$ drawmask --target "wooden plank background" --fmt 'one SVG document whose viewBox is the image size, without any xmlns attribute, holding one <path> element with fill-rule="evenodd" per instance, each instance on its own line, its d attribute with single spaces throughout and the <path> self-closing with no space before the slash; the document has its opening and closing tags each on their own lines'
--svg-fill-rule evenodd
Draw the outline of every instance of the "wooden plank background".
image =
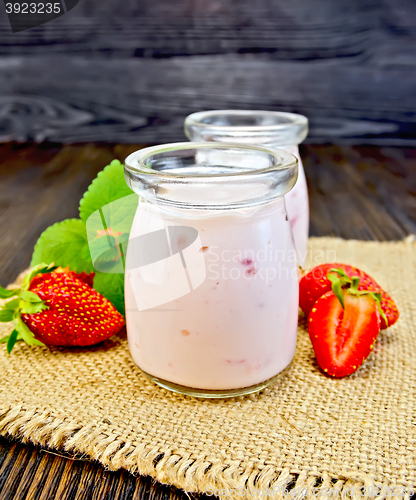
<svg viewBox="0 0 416 500">
<path fill-rule="evenodd" d="M 348 144 L 416 145 L 416 2 L 411 0 L 321 0 L 149 0 L 82 0 L 66 15 L 36 28 L 13 34 L 2 4 L 0 8 L 0 140 L 77 142 L 96 141 L 156 143 L 183 139 L 183 119 L 189 113 L 200 109 L 229 108 L 288 110 L 308 115 L 311 123 L 309 142 Z"/>
</svg>

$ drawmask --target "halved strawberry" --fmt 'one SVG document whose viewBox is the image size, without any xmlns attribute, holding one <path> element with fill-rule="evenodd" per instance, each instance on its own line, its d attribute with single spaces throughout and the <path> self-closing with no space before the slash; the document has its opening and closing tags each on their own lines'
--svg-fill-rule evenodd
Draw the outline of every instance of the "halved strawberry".
<svg viewBox="0 0 416 500">
<path fill-rule="evenodd" d="M 124 325 L 123 317 L 108 300 L 93 289 L 91 285 L 94 274 L 77 273 L 64 269 L 41 265 L 36 268 L 29 274 L 25 278 L 21 289 L 11 291 L 0 288 L 0 297 L 5 298 L 17 297 L 6 303 L 0 312 L 0 321 L 13 321 L 15 327 L 12 333 L 0 341 L 7 342 L 7 349 L 9 353 L 17 340 L 23 340 L 32 345 L 67 346 L 89 346 L 107 339 L 119 331 Z"/>
<path fill-rule="evenodd" d="M 373 278 L 363 271 L 353 266 L 337 263 L 329 263 L 317 266 L 307 273 L 301 278 L 299 286 L 300 288 L 299 304 L 303 312 L 308 316 L 317 299 L 332 289 L 332 283 L 327 274 L 333 269 L 342 269 L 348 278 L 356 277 L 360 278 L 359 290 L 367 290 L 381 294 L 381 305 L 386 317 L 386 321 L 381 317 L 381 329 L 384 329 L 394 324 L 400 315 L 396 305 L 388 293 L 383 290 Z M 345 281 L 344 286 L 350 285 Z"/>
<path fill-rule="evenodd" d="M 344 306 L 334 292 L 330 291 L 321 296 L 314 305 L 309 315 L 308 322 L 308 330 L 318 364 L 326 374 L 336 377 L 343 377 L 356 371 L 369 355 L 377 338 L 380 328 L 380 315 L 377 302 L 371 294 L 364 294 L 352 295 L 348 290 L 341 290 Z"/>
</svg>

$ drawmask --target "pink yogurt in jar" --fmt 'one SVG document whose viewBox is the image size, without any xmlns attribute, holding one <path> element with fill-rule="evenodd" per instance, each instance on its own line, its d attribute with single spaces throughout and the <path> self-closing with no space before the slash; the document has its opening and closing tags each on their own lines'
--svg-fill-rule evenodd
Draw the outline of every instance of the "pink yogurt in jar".
<svg viewBox="0 0 416 500">
<path fill-rule="evenodd" d="M 210 397 L 224 397 L 250 393 L 264 388 L 288 367 L 295 353 L 298 312 L 298 271 L 291 226 L 288 220 L 284 198 L 296 182 L 298 161 L 295 156 L 287 152 L 261 147 L 203 143 L 180 143 L 143 149 L 126 158 L 125 170 L 127 183 L 141 197 L 131 231 L 126 261 L 125 282 L 126 317 L 129 348 L 134 361 L 151 380 L 168 389 L 195 396 Z"/>
</svg>

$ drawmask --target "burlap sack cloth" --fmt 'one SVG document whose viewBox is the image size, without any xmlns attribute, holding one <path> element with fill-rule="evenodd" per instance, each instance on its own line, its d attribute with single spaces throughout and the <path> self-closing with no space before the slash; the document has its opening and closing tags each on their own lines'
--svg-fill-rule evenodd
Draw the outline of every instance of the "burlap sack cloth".
<svg viewBox="0 0 416 500">
<path fill-rule="evenodd" d="M 327 238 L 315 238 L 310 241 L 310 259 L 317 265 L 322 259 L 353 264 L 368 272 L 391 293 L 402 313 L 397 325 L 380 333 L 374 352 L 354 375 L 338 380 L 326 377 L 318 369 L 310 341 L 302 319 L 295 359 L 287 376 L 259 394 L 227 400 L 200 400 L 173 394 L 156 386 L 145 378 L 131 360 L 125 337 L 116 337 L 100 346 L 88 349 L 64 349 L 32 348 L 19 342 L 10 356 L 1 345 L 0 433 L 96 459 L 111 469 L 125 468 L 134 473 L 140 473 L 193 492 L 215 491 L 222 498 L 241 497 L 244 487 L 247 498 L 266 497 L 266 490 L 271 498 L 291 498 L 283 490 L 287 486 L 295 493 L 308 488 L 308 498 L 324 497 L 328 488 L 341 492 L 344 497 L 364 486 L 357 498 L 372 498 L 371 486 L 416 487 L 416 443 L 414 406 L 416 398 L 416 244 L 411 241 L 385 243 L 349 241 Z"/>
</svg>

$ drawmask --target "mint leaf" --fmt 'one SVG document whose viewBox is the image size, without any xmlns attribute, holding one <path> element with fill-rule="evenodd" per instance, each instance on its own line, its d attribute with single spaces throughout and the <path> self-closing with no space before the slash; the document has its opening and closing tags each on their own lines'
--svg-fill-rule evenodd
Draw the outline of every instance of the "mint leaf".
<svg viewBox="0 0 416 500">
<path fill-rule="evenodd" d="M 104 273 L 124 273 L 124 268 L 119 247 L 115 238 L 111 236 L 101 236 L 101 237 L 89 240 L 90 250 L 95 270 Z"/>
<path fill-rule="evenodd" d="M 125 181 L 123 166 L 118 160 L 114 160 L 99 173 L 96 179 L 92 182 L 80 203 L 80 217 L 86 223 L 87 235 L 91 257 L 96 273 L 94 280 L 94 288 L 114 304 L 119 312 L 125 315 L 124 300 L 124 265 L 125 253 L 131 227 L 137 208 L 139 198 L 127 185 Z"/>
<path fill-rule="evenodd" d="M 94 267 L 98 271 L 108 273 L 124 273 L 124 254 L 126 250 L 130 231 L 134 216 L 136 212 L 138 201 L 137 195 L 131 195 L 110 203 L 93 213 L 86 222 L 87 234 L 90 252 Z"/>
<path fill-rule="evenodd" d="M 87 235 L 91 257 L 95 270 L 106 273 L 124 273 L 124 256 L 122 255 L 126 249 L 129 235 L 138 204 L 138 195 L 132 194 L 108 203 L 91 214 L 86 221 Z"/>
<path fill-rule="evenodd" d="M 42 233 L 36 244 L 32 258 L 31 265 L 34 266 L 44 262 L 49 263 L 53 263 L 59 266 L 68 267 L 72 270 L 78 272 L 92 272 L 93 268 L 89 251 L 85 225 L 84 222 L 78 219 L 68 219 L 50 226 Z"/>
<path fill-rule="evenodd" d="M 2 309 L 4 310 L 0 310 L 0 322 L 9 322 L 13 320 L 13 314 L 14 314 L 13 310 L 7 309 Z"/>
<path fill-rule="evenodd" d="M 121 314 L 125 315 L 124 298 L 124 274 L 113 274 L 97 272 L 94 278 L 94 289 L 105 297 L 112 302 L 112 303 Z"/>
<path fill-rule="evenodd" d="M 134 194 L 132 190 L 127 185 L 125 181 L 123 165 L 117 160 L 113 160 L 110 164 L 103 169 L 93 181 L 84 195 L 80 202 L 80 218 L 86 222 L 89 217 L 96 211 L 110 203 L 121 198 Z"/>
</svg>

